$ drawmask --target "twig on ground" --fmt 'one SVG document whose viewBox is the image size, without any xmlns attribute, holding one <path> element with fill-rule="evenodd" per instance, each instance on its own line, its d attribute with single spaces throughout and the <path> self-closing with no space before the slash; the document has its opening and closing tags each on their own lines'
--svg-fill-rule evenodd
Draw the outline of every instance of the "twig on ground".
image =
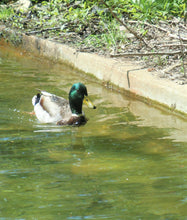
<svg viewBox="0 0 187 220">
<path fill-rule="evenodd" d="M 110 54 L 110 57 L 127 57 L 140 56 L 144 56 L 159 55 L 174 55 L 181 54 L 183 53 L 180 51 L 173 51 L 171 52 L 168 51 L 164 52 L 155 52 L 139 53 L 124 53 L 113 55 L 115 54 Z M 187 50 L 186 50 L 182 52 L 185 53 L 183 54 L 187 54 Z"/>
<path fill-rule="evenodd" d="M 183 43 L 181 39 L 180 33 L 180 29 L 179 28 L 178 33 L 179 36 L 181 47 L 182 61 L 182 65 L 184 73 L 184 77 L 186 77 L 187 75 L 186 74 L 186 70 L 184 65 L 184 61 L 185 55 L 184 50 Z"/>
<path fill-rule="evenodd" d="M 180 67 L 182 65 L 181 62 L 178 62 L 176 63 L 161 71 L 165 77 L 165 74 L 169 74 L 170 75 L 172 70 L 175 68 Z M 187 65 L 187 63 L 184 63 L 184 65 Z M 186 84 L 184 83 L 186 82 L 182 83 L 182 84 Z M 185 78 L 186 78 L 186 77 L 185 76 Z"/>
<path fill-rule="evenodd" d="M 179 39 L 179 36 L 175 35 L 170 33 L 169 30 L 166 29 L 162 27 L 152 24 L 146 23 L 148 22 L 134 21 L 129 21 L 129 23 L 137 23 L 141 22 L 139 23 L 144 24 L 150 27 L 152 27 L 157 28 L 157 29 L 166 33 L 167 33 L 168 37 L 169 37 L 180 40 L 180 38 L 181 38 L 182 41 L 187 41 L 187 38 L 184 37 L 180 37 Z"/>
<path fill-rule="evenodd" d="M 27 35 L 30 35 L 40 33 L 47 31 L 55 30 L 59 30 L 62 28 L 60 27 L 55 27 L 51 28 L 47 28 L 39 30 L 32 31 L 24 33 Z"/>
<path fill-rule="evenodd" d="M 163 44 L 165 45 L 155 45 L 155 47 L 181 47 L 181 44 Z M 187 47 L 187 44 L 183 43 L 185 44 L 182 44 L 184 47 Z"/>
<path fill-rule="evenodd" d="M 180 40 L 181 39 L 183 41 L 187 41 L 187 38 L 176 36 L 178 35 L 168 34 L 168 36 L 175 39 L 179 39 Z"/>
<path fill-rule="evenodd" d="M 170 66 L 163 70 L 161 71 L 164 73 L 170 73 L 171 70 L 177 67 L 181 66 L 181 62 L 178 62 Z"/>
<path fill-rule="evenodd" d="M 138 23 L 143 24 L 153 28 L 153 27 L 158 29 L 159 30 L 164 32 L 168 32 L 169 31 L 159 26 L 145 22 L 141 21 L 129 21 L 129 23 L 133 23 L 131 24 Z"/>
<path fill-rule="evenodd" d="M 159 26 L 147 23 L 148 22 L 144 22 L 145 25 L 156 28 L 161 31 L 168 33 L 168 30 L 165 29 Z"/>
</svg>

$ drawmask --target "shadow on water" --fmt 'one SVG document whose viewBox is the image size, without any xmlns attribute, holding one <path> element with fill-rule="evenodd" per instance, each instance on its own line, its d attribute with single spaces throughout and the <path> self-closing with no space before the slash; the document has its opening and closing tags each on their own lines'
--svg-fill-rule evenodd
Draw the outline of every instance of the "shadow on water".
<svg viewBox="0 0 187 220">
<path fill-rule="evenodd" d="M 186 188 L 186 151 L 187 143 L 186 136 L 187 126 L 186 122 L 172 115 L 167 114 L 136 100 L 132 100 L 124 96 L 105 89 L 88 77 L 64 65 L 51 62 L 46 60 L 34 58 L 25 54 L 20 55 L 20 51 L 16 51 L 0 46 L 0 79 L 2 83 L 0 90 L 0 124 L 0 219 L 122 219 L 185 219 L 187 215 L 186 208 L 187 199 Z M 31 99 L 37 87 L 62 96 L 67 97 L 71 84 L 80 81 L 87 85 L 89 94 L 91 98 L 98 107 L 95 111 L 83 107 L 89 120 L 85 126 L 77 127 L 60 126 L 38 123 L 37 119 L 25 112 L 32 111 Z"/>
</svg>

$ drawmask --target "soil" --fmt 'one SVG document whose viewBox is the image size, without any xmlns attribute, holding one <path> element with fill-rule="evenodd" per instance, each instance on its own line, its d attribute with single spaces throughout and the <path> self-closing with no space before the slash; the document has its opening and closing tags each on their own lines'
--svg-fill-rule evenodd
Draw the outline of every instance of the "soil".
<svg viewBox="0 0 187 220">
<path fill-rule="evenodd" d="M 37 4 L 32 8 L 23 13 L 17 11 L 17 15 L 12 18 L 0 22 L 10 28 L 18 30 L 28 35 L 35 35 L 41 38 L 51 39 L 50 40 L 69 45 L 77 49 L 77 51 L 82 52 L 95 53 L 113 57 L 116 59 L 126 60 L 127 58 L 133 60 L 142 66 L 142 68 L 146 68 L 151 72 L 162 78 L 167 78 L 181 85 L 187 84 L 187 25 L 184 20 L 176 18 L 168 21 L 159 21 L 158 23 L 154 24 L 146 22 L 126 20 L 121 21 L 119 28 L 119 32 L 124 36 L 124 41 L 117 41 L 111 46 L 104 44 L 106 43 L 95 45 L 89 42 L 85 43 L 85 39 L 87 39 L 95 34 L 96 38 L 107 31 L 108 27 L 104 28 L 100 25 L 99 18 L 97 16 L 89 23 L 85 22 L 81 22 L 75 19 L 74 21 L 64 21 L 61 14 L 53 16 L 52 15 L 44 14 L 41 20 L 41 16 L 42 12 L 46 6 L 42 6 L 41 4 Z"/>
</svg>

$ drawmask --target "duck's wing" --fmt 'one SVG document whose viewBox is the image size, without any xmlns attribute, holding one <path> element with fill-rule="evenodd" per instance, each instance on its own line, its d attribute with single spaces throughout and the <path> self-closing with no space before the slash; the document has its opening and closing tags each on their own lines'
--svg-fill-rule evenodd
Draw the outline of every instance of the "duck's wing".
<svg viewBox="0 0 187 220">
<path fill-rule="evenodd" d="M 69 103 L 69 101 L 68 101 L 62 97 L 57 96 L 53 94 L 49 93 L 45 91 L 41 91 L 40 105 L 42 106 L 45 111 L 46 111 L 52 116 L 60 115 L 63 119 L 70 117 L 71 117 L 71 111 Z"/>
<path fill-rule="evenodd" d="M 63 98 L 47 92 L 45 91 L 40 91 L 40 93 L 33 97 L 32 102 L 34 106 L 34 109 L 36 116 L 40 122 L 47 123 L 51 123 L 56 122 L 60 120 L 68 120 L 71 116 L 72 115 L 69 103 L 66 99 Z"/>
</svg>

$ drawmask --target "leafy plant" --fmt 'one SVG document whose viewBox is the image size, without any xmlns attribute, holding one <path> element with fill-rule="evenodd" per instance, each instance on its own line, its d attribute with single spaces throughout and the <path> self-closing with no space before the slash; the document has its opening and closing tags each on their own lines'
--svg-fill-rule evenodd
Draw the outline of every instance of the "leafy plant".
<svg viewBox="0 0 187 220">
<path fill-rule="evenodd" d="M 5 7 L 6 8 L 0 8 L 0 20 L 5 20 L 9 18 L 14 14 L 13 9 Z"/>
<path fill-rule="evenodd" d="M 165 19 L 170 18 L 173 16 L 177 16 L 182 17 L 184 16 L 185 6 L 185 0 L 130 0 L 127 5 L 124 6 L 124 11 L 125 11 L 134 19 L 147 20 L 152 21 L 160 19 Z"/>
</svg>

